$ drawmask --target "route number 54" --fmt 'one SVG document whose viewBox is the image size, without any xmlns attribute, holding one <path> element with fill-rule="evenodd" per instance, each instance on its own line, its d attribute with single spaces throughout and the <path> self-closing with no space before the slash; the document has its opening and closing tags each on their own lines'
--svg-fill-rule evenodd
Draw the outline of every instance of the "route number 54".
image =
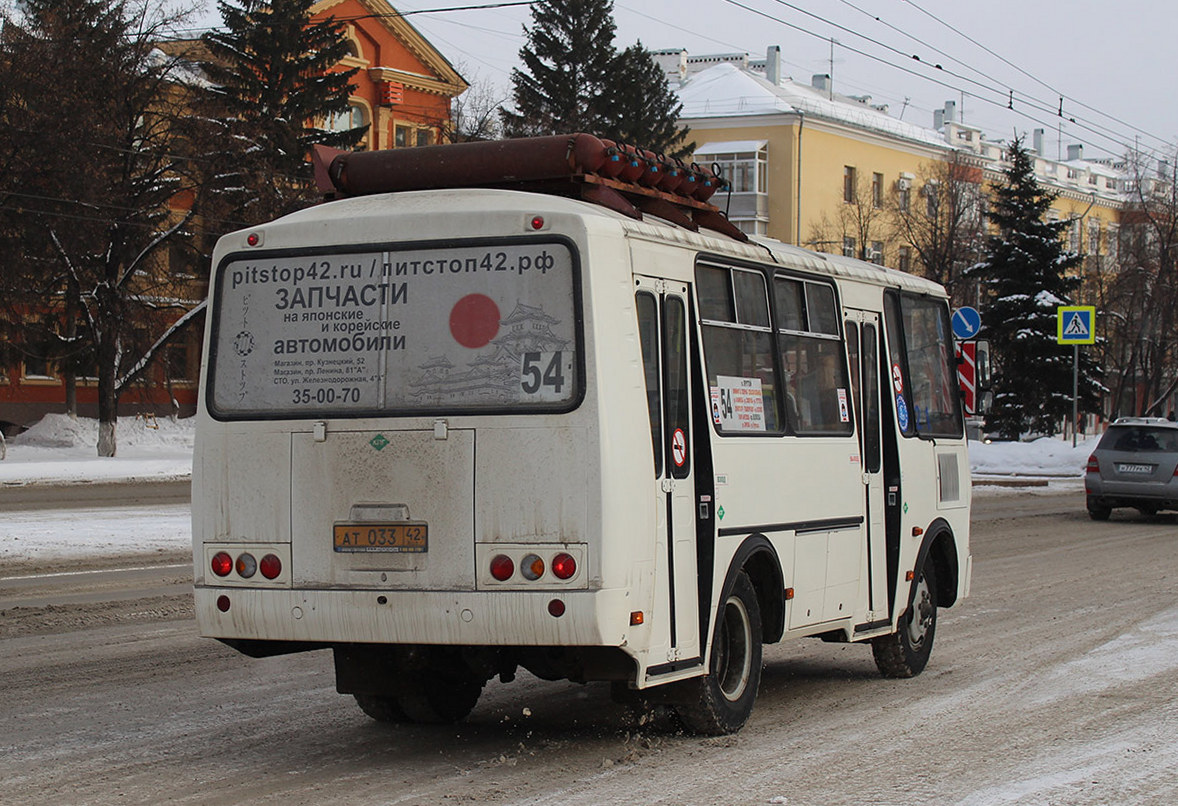
<svg viewBox="0 0 1178 806">
<path fill-rule="evenodd" d="M 545 352 L 524 352 L 521 364 L 521 386 L 524 393 L 531 395 L 545 392 L 545 386 L 555 395 L 560 394 L 567 380 L 564 373 L 563 351 Z"/>
</svg>

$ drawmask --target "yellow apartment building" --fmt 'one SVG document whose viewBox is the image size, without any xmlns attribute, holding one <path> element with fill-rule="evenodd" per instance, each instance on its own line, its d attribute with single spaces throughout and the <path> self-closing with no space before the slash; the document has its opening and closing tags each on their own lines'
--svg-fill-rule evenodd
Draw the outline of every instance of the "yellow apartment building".
<svg viewBox="0 0 1178 806">
<path fill-rule="evenodd" d="M 773 45 L 762 60 L 751 60 L 746 53 L 691 57 L 685 50 L 664 50 L 656 53 L 683 105 L 680 122 L 690 128 L 697 163 L 720 166 L 733 185 L 731 195 L 712 198 L 742 230 L 823 251 L 845 253 L 903 270 L 917 270 L 910 245 L 897 236 L 886 212 L 900 202 L 908 205 L 928 196 L 938 176 L 938 165 L 953 159 L 978 186 L 979 207 L 984 207 L 985 188 L 1001 179 L 1006 142 L 988 140 L 980 129 L 962 124 L 951 101 L 924 126 L 900 119 L 867 97 L 837 94 L 828 75 L 814 75 L 807 84 L 782 75 L 779 48 Z M 1049 216 L 1072 222 L 1067 231 L 1067 247 L 1086 256 L 1086 271 L 1111 267 L 1116 261 L 1116 235 L 1130 182 L 1123 165 L 1110 160 L 1085 161 L 1080 146 L 1069 146 L 1066 160 L 1046 157 L 1043 130 L 1036 130 L 1027 145 L 1036 151 L 1036 174 L 1043 184 L 1060 195 Z"/>
</svg>

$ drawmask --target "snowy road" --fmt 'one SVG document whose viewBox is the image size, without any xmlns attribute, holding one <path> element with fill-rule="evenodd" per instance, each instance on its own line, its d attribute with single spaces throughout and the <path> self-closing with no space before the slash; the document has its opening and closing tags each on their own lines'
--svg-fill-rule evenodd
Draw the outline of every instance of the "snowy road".
<svg viewBox="0 0 1178 806">
<path fill-rule="evenodd" d="M 348 698 L 336 694 L 327 652 L 252 661 L 195 635 L 183 596 L 148 597 L 102 612 L 77 603 L 40 610 L 41 626 L 0 641 L 0 803 L 401 804 L 792 804 L 1137 804 L 1173 802 L 1178 794 L 1178 533 L 1174 518 L 1147 522 L 1119 511 L 1108 524 L 1088 521 L 1075 494 L 982 496 L 976 504 L 974 596 L 942 616 L 932 663 L 922 676 L 905 682 L 880 679 L 865 647 L 805 642 L 768 647 L 762 690 L 750 724 L 737 736 L 709 739 L 680 735 L 660 724 L 635 727 L 609 699 L 607 688 L 523 679 L 509 685 L 491 684 L 467 723 L 448 727 L 382 726 L 365 719 Z"/>
</svg>

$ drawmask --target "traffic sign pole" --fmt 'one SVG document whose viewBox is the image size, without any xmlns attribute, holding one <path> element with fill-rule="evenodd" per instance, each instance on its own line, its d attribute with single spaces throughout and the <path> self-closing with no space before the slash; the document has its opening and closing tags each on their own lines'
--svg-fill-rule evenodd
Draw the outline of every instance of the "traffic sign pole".
<svg viewBox="0 0 1178 806">
<path fill-rule="evenodd" d="M 1077 446 L 1078 402 L 1078 359 L 1079 345 L 1074 343 L 1073 348 L 1074 352 L 1073 359 L 1073 407 L 1072 414 L 1073 448 Z"/>
<path fill-rule="evenodd" d="M 1073 347 L 1073 415 L 1072 419 L 1073 447 L 1077 445 L 1078 403 L 1078 362 L 1079 344 L 1095 344 L 1095 322 L 1096 310 L 1094 306 L 1058 306 L 1057 311 L 1057 342 L 1062 345 L 1070 343 Z"/>
</svg>

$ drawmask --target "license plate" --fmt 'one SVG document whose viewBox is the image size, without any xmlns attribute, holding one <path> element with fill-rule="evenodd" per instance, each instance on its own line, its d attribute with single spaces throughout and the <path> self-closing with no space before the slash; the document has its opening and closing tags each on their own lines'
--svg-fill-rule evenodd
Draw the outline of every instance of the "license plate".
<svg viewBox="0 0 1178 806">
<path fill-rule="evenodd" d="M 1140 464 L 1118 463 L 1117 468 L 1118 472 L 1128 474 L 1152 474 L 1154 469 L 1154 465 L 1146 464 Z"/>
<path fill-rule="evenodd" d="M 358 552 L 423 553 L 428 551 L 428 525 L 424 523 L 346 523 L 333 525 L 333 547 L 335 552 Z"/>
</svg>

